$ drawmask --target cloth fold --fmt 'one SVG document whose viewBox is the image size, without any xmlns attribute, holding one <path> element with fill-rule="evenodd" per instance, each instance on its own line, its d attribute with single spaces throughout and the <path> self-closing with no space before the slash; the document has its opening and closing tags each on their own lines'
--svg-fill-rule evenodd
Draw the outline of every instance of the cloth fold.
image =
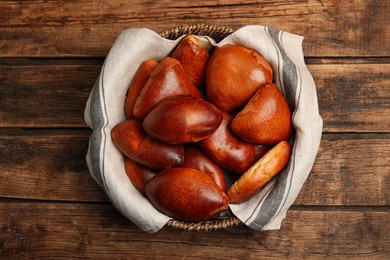
<svg viewBox="0 0 390 260">
<path fill-rule="evenodd" d="M 260 25 L 250 25 L 241 28 L 218 43 L 206 36 L 197 36 L 203 46 L 209 49 L 213 47 L 228 44 L 237 44 L 256 50 L 270 63 L 274 70 L 274 81 L 284 94 L 293 112 L 292 119 L 295 131 L 291 139 L 292 147 L 291 159 L 285 169 L 274 178 L 255 196 L 245 203 L 230 206 L 231 211 L 246 225 L 257 230 L 266 230 L 279 229 L 288 209 L 292 205 L 299 193 L 313 166 L 320 142 L 323 122 L 319 112 L 315 82 L 305 64 L 302 47 L 303 37 Z M 125 172 L 124 157 L 115 146 L 111 139 L 111 129 L 117 124 L 125 119 L 124 106 L 127 89 L 140 64 L 147 59 L 153 59 L 160 60 L 171 53 L 181 39 L 173 40 L 163 39 L 156 33 L 148 29 L 129 29 L 122 32 L 113 45 L 103 65 L 99 76 L 92 90 L 87 102 L 84 114 L 86 123 L 93 131 L 90 138 L 86 161 L 91 175 L 107 194 L 112 202 L 119 211 L 142 230 L 146 232 L 156 232 L 168 222 L 170 218 L 156 210 L 147 199 L 136 190 L 129 180 Z"/>
</svg>

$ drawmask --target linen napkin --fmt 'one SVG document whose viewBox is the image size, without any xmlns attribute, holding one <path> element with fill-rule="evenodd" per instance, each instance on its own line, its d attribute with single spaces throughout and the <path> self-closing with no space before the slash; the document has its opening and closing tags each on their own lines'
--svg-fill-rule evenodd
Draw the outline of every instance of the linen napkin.
<svg viewBox="0 0 390 260">
<path fill-rule="evenodd" d="M 203 46 L 209 49 L 227 44 L 238 44 L 256 50 L 270 63 L 274 70 L 274 82 L 284 94 L 293 112 L 292 119 L 295 132 L 291 139 L 292 147 L 292 153 L 288 165 L 257 194 L 245 203 L 230 206 L 231 212 L 249 227 L 258 230 L 270 230 L 279 229 L 287 211 L 298 195 L 313 166 L 320 143 L 323 122 L 319 113 L 315 83 L 305 64 L 302 46 L 303 37 L 261 25 L 249 25 L 239 29 L 218 43 L 209 37 L 203 36 L 197 36 Z M 156 232 L 168 222 L 170 218 L 156 210 L 147 199 L 136 190 L 125 173 L 124 157 L 111 140 L 111 129 L 117 124 L 125 120 L 124 107 L 127 89 L 140 64 L 147 59 L 161 60 L 170 53 L 177 46 L 181 39 L 173 40 L 162 39 L 155 31 L 144 28 L 123 30 L 113 45 L 105 61 L 87 102 L 84 114 L 86 123 L 93 131 L 90 138 L 86 160 L 91 175 L 104 190 L 112 202 L 119 211 L 142 230 L 146 232 Z"/>
</svg>

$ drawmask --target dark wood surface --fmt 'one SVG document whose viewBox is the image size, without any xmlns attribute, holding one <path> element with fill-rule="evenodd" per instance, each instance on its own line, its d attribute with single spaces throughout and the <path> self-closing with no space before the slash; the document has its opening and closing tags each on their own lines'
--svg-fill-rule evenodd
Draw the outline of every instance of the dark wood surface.
<svg viewBox="0 0 390 260">
<path fill-rule="evenodd" d="M 312 1 L 193 1 L 74 1 L 0 1 L 0 258 L 45 259 L 58 258 L 193 258 L 248 259 L 271 258 L 329 258 L 390 259 L 390 254 L 390 30 L 390 3 L 386 1 L 340 1 L 334 0 Z M 324 120 L 323 137 L 315 164 L 309 177 L 278 231 L 255 231 L 243 226 L 210 233 L 187 232 L 166 227 L 154 234 L 143 233 L 116 210 L 102 190 L 90 176 L 84 160 L 90 132 L 83 119 L 84 106 L 104 60 L 114 40 L 123 29 L 135 27 L 147 27 L 157 32 L 180 25 L 194 23 L 216 24 L 236 28 L 249 24 L 262 24 L 305 36 L 304 45 L 305 60 L 316 82 L 321 116 Z"/>
</svg>

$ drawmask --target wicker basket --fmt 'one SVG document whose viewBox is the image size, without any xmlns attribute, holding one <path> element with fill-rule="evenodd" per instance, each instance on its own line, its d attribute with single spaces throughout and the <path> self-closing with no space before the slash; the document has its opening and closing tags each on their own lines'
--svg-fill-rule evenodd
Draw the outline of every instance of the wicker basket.
<svg viewBox="0 0 390 260">
<path fill-rule="evenodd" d="M 175 40 L 181 36 L 190 34 L 197 35 L 208 36 L 212 38 L 218 42 L 235 31 L 233 28 L 213 25 L 199 24 L 195 24 L 193 25 L 183 25 L 173 28 L 165 30 L 159 33 L 163 38 Z M 225 229 L 232 227 L 238 226 L 243 224 L 237 217 L 233 216 L 222 220 L 213 220 L 201 222 L 187 222 L 175 220 L 170 220 L 167 224 L 167 226 L 188 231 L 213 231 Z"/>
<path fill-rule="evenodd" d="M 169 29 L 165 29 L 165 30 L 159 33 L 161 37 L 174 40 L 178 38 L 183 35 L 191 34 L 196 35 L 208 36 L 212 38 L 217 41 L 219 41 L 234 32 L 233 28 L 214 25 L 198 24 L 193 25 L 183 25 L 173 28 Z"/>
</svg>

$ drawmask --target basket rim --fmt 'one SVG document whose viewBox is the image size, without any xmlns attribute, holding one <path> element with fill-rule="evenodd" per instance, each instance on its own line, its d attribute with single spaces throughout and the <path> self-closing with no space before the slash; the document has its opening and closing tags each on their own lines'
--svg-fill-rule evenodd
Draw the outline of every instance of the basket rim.
<svg viewBox="0 0 390 260">
<path fill-rule="evenodd" d="M 214 25 L 206 24 L 182 24 L 184 25 L 177 26 L 173 28 L 169 28 L 165 29 L 159 33 L 160 36 L 166 39 L 174 40 L 184 35 L 188 35 L 190 34 L 195 35 L 208 36 L 212 38 L 217 42 L 221 40 L 235 31 L 233 28 L 225 26 Z M 221 220 L 211 220 L 199 222 L 189 222 L 171 219 L 167 222 L 166 226 L 177 229 L 181 229 L 187 231 L 193 231 L 202 232 L 224 230 L 228 228 L 235 227 L 239 226 L 243 224 L 240 219 L 233 215 L 228 218 Z"/>
<path fill-rule="evenodd" d="M 205 232 L 213 231 L 224 230 L 228 228 L 239 226 L 243 224 L 236 216 L 232 216 L 228 218 L 221 220 L 211 220 L 199 222 L 188 222 L 171 219 L 167 222 L 166 226 L 177 229 L 180 229 L 188 231 Z"/>
<path fill-rule="evenodd" d="M 164 38 L 174 40 L 184 35 L 192 34 L 195 35 L 208 36 L 212 38 L 218 42 L 235 31 L 235 29 L 231 27 L 225 26 L 216 25 L 200 23 L 198 24 L 185 24 L 171 28 L 164 29 L 163 31 L 159 32 L 159 35 Z"/>
</svg>

